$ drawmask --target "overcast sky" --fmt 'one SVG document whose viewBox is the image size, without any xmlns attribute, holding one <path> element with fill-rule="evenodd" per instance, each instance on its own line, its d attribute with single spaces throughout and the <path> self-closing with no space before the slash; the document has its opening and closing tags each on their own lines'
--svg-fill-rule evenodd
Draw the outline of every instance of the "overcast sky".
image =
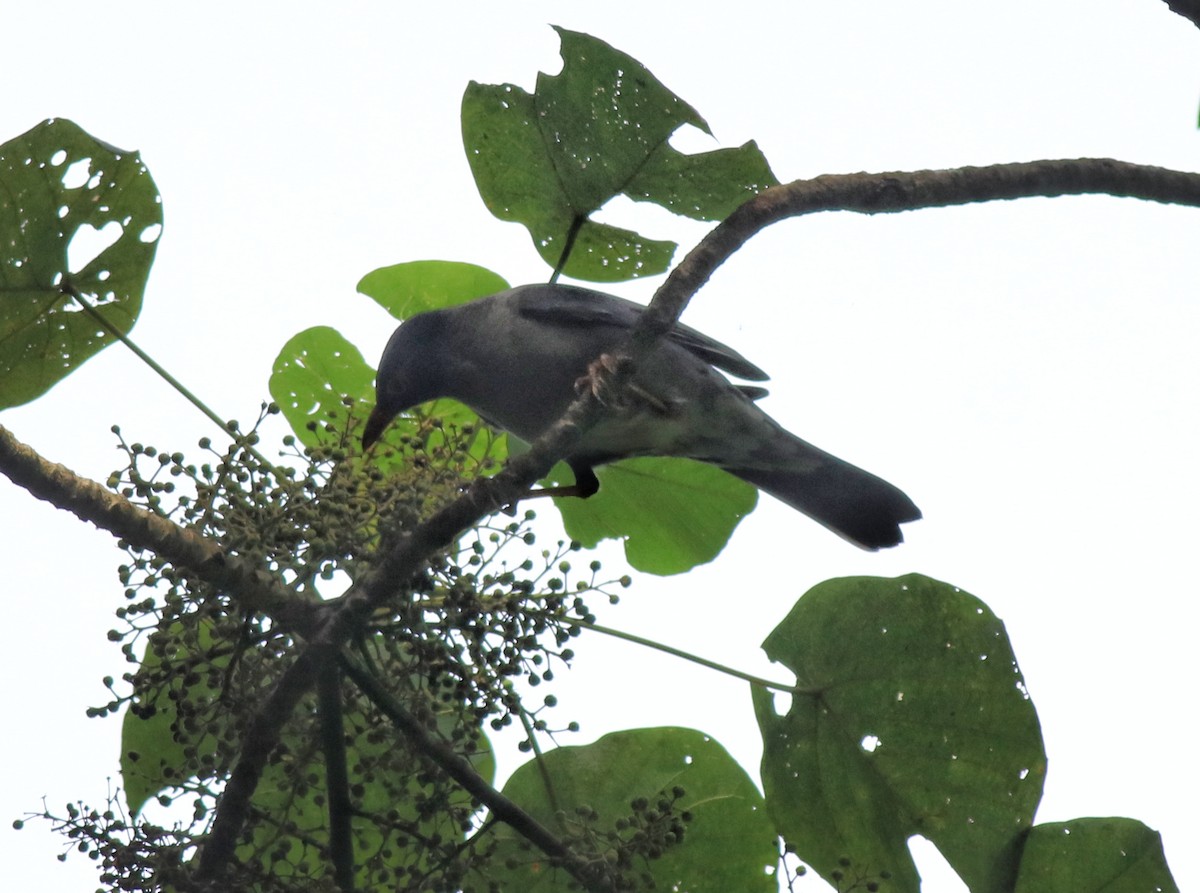
<svg viewBox="0 0 1200 893">
<path fill-rule="evenodd" d="M 523 228 L 492 219 L 477 197 L 461 147 L 458 103 L 468 80 L 532 86 L 536 72 L 559 67 L 553 23 L 594 34 L 637 58 L 708 120 L 719 143 L 687 133 L 676 144 L 695 150 L 757 139 L 781 181 L 837 172 L 928 168 L 1097 155 L 1184 169 L 1197 168 L 1200 32 L 1157 0 L 1022 0 L 1002 5 L 923 1 L 551 4 L 349 4 L 316 16 L 294 4 L 108 5 L 10 3 L 2 13 L 0 142 L 51 116 L 69 117 L 102 140 L 141 152 L 164 197 L 165 229 L 134 338 L 225 416 L 253 420 L 278 348 L 298 330 L 335 325 L 375 362 L 393 323 L 354 287 L 363 272 L 394 262 L 438 257 L 482 263 L 516 283 L 547 278 Z M 925 511 L 902 547 L 879 555 L 862 553 L 767 498 L 714 563 L 677 579 L 640 579 L 603 621 L 774 678 L 758 646 L 802 591 L 833 575 L 923 572 L 981 596 L 1006 623 L 1042 723 L 1050 764 L 1039 821 L 1126 814 L 1161 831 L 1179 887 L 1200 888 L 1195 739 L 1198 514 L 1196 249 L 1200 211 L 1088 196 L 875 217 L 825 214 L 774 226 L 724 266 L 691 305 L 684 320 L 730 343 L 773 375 L 767 410 L 799 435 L 902 486 Z M 7 712 L 0 805 L 0 860 L 12 889 L 92 890 L 95 876 L 87 859 L 53 860 L 65 843 L 36 822 L 18 835 L 8 823 L 41 803 L 102 802 L 117 773 L 119 720 L 86 720 L 84 708 L 106 700 L 100 678 L 126 669 L 105 634 L 122 599 L 113 540 L 0 481 L 0 580 L 9 614 L 0 638 Z M 212 430 L 203 418 L 120 348 L 112 347 L 32 405 L 0 414 L 0 422 L 47 457 L 102 481 L 120 460 L 108 427 L 119 422 L 130 438 L 186 452 Z M 616 728 L 677 723 L 711 732 L 755 775 L 760 748 L 745 685 L 626 645 L 585 645 L 560 691 L 559 717 L 583 723 L 582 743 Z M 691 246 L 708 227 L 617 202 L 603 218 Z M 659 279 L 613 289 L 648 300 Z M 944 872 L 922 861 L 936 891 L 955 889 Z M 620 549 L 607 549 L 608 567 L 620 574 Z"/>
</svg>

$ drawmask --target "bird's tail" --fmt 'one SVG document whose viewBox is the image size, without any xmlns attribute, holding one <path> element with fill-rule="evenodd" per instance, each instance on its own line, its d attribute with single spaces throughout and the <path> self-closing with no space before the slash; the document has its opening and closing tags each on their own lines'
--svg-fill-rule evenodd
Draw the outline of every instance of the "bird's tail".
<svg viewBox="0 0 1200 893">
<path fill-rule="evenodd" d="M 808 466 L 808 470 L 743 468 L 725 467 L 727 471 L 781 500 L 856 545 L 872 551 L 897 545 L 904 540 L 899 524 L 921 518 L 921 511 L 903 491 L 882 479 L 799 440 L 812 462 L 798 463 L 798 469 Z"/>
</svg>

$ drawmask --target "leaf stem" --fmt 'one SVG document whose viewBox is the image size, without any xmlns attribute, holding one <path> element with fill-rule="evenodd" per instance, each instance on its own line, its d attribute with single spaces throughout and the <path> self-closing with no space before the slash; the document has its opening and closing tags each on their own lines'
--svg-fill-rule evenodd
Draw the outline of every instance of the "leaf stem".
<svg viewBox="0 0 1200 893">
<path fill-rule="evenodd" d="M 223 420 L 196 395 L 135 343 L 123 332 L 105 318 L 82 294 L 69 280 L 64 280 L 61 287 L 63 292 L 75 300 L 85 312 L 112 336 L 123 344 L 165 381 L 227 434 L 236 434 L 227 421 Z M 278 474 L 278 468 L 246 442 L 240 446 L 266 467 Z"/>
<path fill-rule="evenodd" d="M 558 262 L 551 275 L 550 283 L 555 284 L 562 273 L 572 251 L 579 232 L 587 219 L 586 215 L 576 214 L 572 220 L 564 241 L 564 245 Z"/>
<path fill-rule="evenodd" d="M 689 652 L 627 632 L 603 626 L 589 621 L 556 615 L 556 619 L 571 625 L 644 646 L 688 661 L 749 682 L 758 687 L 792 693 L 797 690 L 797 686 L 775 682 L 719 663 Z"/>
</svg>

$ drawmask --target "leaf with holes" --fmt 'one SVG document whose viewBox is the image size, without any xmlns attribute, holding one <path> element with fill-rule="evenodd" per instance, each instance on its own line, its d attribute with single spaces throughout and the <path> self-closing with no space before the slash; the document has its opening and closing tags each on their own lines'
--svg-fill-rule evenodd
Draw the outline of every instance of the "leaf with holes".
<svg viewBox="0 0 1200 893">
<path fill-rule="evenodd" d="M 574 278 L 595 281 L 617 281 L 665 272 L 677 245 L 591 219 L 591 215 L 617 195 L 656 203 L 676 213 L 702 220 L 721 220 L 742 202 L 777 181 L 755 143 L 687 156 L 670 147 L 667 140 L 684 124 L 711 133 L 701 116 L 632 57 L 589 35 L 559 28 L 563 66 L 559 75 L 539 74 L 534 94 L 512 84 L 486 85 L 471 82 L 462 99 L 463 142 L 481 197 L 494 216 L 526 225 L 543 260 L 556 266 L 572 234 L 575 240 L 564 273 Z"/>
<path fill-rule="evenodd" d="M 0 147 L 0 408 L 19 405 L 35 399 L 115 339 L 106 326 L 125 335 L 137 319 L 161 230 L 162 212 L 158 190 L 137 153 L 121 150 L 95 139 L 69 120 L 52 118 Z"/>
<path fill-rule="evenodd" d="M 328 433 L 333 432 L 335 442 L 352 440 L 358 437 L 373 400 L 373 371 L 356 347 L 335 329 L 318 325 L 298 333 L 283 346 L 275 361 L 269 384 L 270 393 L 300 441 L 308 446 L 330 441 Z"/>
<path fill-rule="evenodd" d="M 826 581 L 806 593 L 764 643 L 765 652 L 797 674 L 790 707 L 780 716 L 769 692 L 751 692 L 764 742 L 762 773 L 768 809 L 781 833 L 804 861 L 833 883 L 871 882 L 889 876 L 888 891 L 916 893 L 920 882 L 905 843 L 914 834 L 931 840 L 974 893 L 999 893 L 1013 889 L 1022 835 L 1028 830 L 1041 795 L 1046 765 L 1039 724 L 1002 624 L 980 600 L 948 584 L 915 574 L 894 579 L 855 577 Z"/>
</svg>

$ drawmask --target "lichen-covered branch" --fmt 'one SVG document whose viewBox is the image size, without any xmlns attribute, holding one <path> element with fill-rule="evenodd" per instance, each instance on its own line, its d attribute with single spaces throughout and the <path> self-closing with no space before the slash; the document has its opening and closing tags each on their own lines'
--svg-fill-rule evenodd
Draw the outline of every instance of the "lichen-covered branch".
<svg viewBox="0 0 1200 893">
<path fill-rule="evenodd" d="M 285 626 L 302 632 L 311 626 L 315 607 L 264 570 L 250 567 L 235 557 L 228 555 L 212 540 L 137 506 L 100 484 L 46 459 L 0 425 L 0 472 L 35 496 L 73 514 L 139 549 L 149 550 L 168 558 L 176 565 L 217 586 L 235 592 L 244 608 L 263 611 Z"/>
</svg>

